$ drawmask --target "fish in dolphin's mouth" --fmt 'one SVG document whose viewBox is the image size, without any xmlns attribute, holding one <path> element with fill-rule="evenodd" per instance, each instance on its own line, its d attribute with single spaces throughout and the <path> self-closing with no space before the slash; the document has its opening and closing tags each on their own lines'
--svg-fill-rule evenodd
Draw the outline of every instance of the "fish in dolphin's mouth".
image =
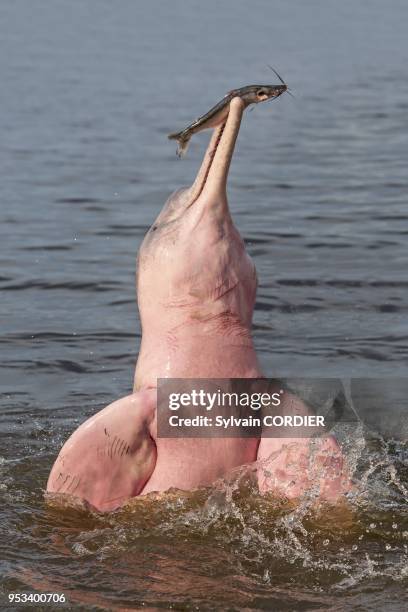
<svg viewBox="0 0 408 612">
<path fill-rule="evenodd" d="M 205 114 L 195 120 L 183 130 L 169 134 L 168 139 L 177 140 L 178 144 L 177 154 L 180 158 L 185 155 L 192 135 L 206 129 L 215 127 L 225 122 L 229 112 L 229 107 L 231 100 L 235 97 L 240 97 L 244 103 L 245 107 L 265 101 L 274 99 L 288 91 L 288 86 L 274 69 L 272 69 L 281 81 L 281 85 L 250 85 L 235 89 L 229 92 L 215 105 Z"/>
</svg>

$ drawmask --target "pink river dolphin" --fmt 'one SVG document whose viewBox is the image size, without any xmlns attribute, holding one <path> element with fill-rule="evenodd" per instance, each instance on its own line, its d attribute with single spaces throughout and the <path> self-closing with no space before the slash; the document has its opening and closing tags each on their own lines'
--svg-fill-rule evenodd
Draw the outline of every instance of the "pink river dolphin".
<svg viewBox="0 0 408 612">
<path fill-rule="evenodd" d="M 137 290 L 142 332 L 142 340 L 136 368 L 133 393 L 114 402 L 83 423 L 64 444 L 53 466 L 48 480 L 47 492 L 77 498 L 100 511 L 111 511 L 124 505 L 130 498 L 152 492 L 162 492 L 172 487 L 187 490 L 209 485 L 235 467 L 256 462 L 260 493 L 272 491 L 290 498 L 299 497 L 311 487 L 318 487 L 319 497 L 331 500 L 337 499 L 345 489 L 344 463 L 340 448 L 332 435 L 319 439 L 311 451 L 311 439 L 271 438 L 162 438 L 157 436 L 157 378 L 263 378 L 254 347 L 251 331 L 257 284 L 256 270 L 230 214 L 226 190 L 228 173 L 245 105 L 240 97 L 231 100 L 227 119 L 215 129 L 201 166 L 193 185 L 171 195 L 141 245 L 137 265 Z M 297 403 L 297 414 L 309 414 L 308 409 L 301 399 L 285 397 Z"/>
</svg>

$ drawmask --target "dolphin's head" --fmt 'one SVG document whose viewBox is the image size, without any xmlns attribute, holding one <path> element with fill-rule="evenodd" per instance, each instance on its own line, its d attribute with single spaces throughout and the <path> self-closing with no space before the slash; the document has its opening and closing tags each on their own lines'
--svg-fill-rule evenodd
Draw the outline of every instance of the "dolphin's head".
<svg viewBox="0 0 408 612">
<path fill-rule="evenodd" d="M 239 328 L 250 328 L 257 282 L 255 267 L 245 250 L 244 242 L 232 221 L 227 201 L 226 186 L 229 168 L 245 104 L 240 98 L 234 98 L 231 102 L 229 114 L 226 123 L 215 130 L 197 177 L 191 188 L 183 189 L 172 194 L 146 236 L 139 251 L 138 266 L 138 301 L 144 334 L 154 321 L 165 326 L 180 324 L 201 324 L 203 330 L 217 329 L 217 324 Z"/>
</svg>

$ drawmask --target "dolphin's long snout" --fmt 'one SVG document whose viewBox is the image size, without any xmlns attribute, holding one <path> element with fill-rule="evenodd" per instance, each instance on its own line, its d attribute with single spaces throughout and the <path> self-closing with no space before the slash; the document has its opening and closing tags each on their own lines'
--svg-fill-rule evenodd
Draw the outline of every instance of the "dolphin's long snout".
<svg viewBox="0 0 408 612">
<path fill-rule="evenodd" d="M 215 129 L 212 137 L 206 151 L 204 158 L 194 183 L 191 189 L 191 199 L 190 206 L 200 196 L 211 199 L 215 198 L 226 201 L 226 189 L 229 170 L 231 161 L 240 127 L 245 104 L 241 98 L 236 97 L 231 100 L 228 115 L 226 122 Z"/>
</svg>

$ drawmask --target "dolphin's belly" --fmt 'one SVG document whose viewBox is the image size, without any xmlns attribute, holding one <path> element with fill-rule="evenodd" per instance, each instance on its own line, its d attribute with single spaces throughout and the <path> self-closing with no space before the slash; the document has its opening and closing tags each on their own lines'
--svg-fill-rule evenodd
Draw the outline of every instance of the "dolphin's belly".
<svg viewBox="0 0 408 612">
<path fill-rule="evenodd" d="M 184 490 L 191 490 L 201 486 L 209 485 L 235 467 L 255 461 L 260 440 L 253 438 L 176 439 L 162 438 L 156 440 L 157 452 L 157 460 L 153 473 L 142 491 L 142 495 L 155 491 L 165 491 L 172 487 Z"/>
<path fill-rule="evenodd" d="M 156 459 L 156 446 L 150 434 L 150 428 L 154 419 L 156 395 L 155 390 L 147 390 L 122 398 L 102 410 L 82 424 L 71 436 L 64 445 L 51 471 L 47 486 L 47 492 L 76 498 L 100 511 L 109 511 L 120 507 L 130 498 L 139 495 L 154 470 Z"/>
</svg>

